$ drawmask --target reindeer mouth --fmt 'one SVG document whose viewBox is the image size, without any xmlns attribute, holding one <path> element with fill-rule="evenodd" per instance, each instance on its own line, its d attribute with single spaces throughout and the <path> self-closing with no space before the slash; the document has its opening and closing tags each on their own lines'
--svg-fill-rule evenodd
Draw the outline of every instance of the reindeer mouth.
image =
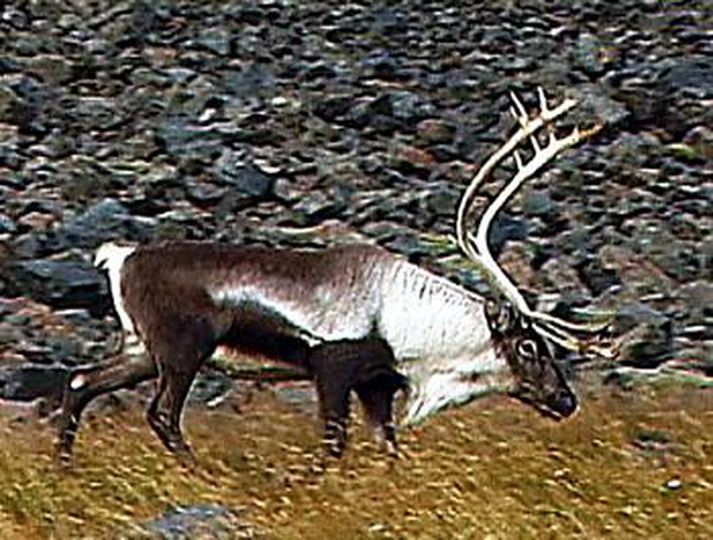
<svg viewBox="0 0 713 540">
<path fill-rule="evenodd" d="M 527 393 L 521 393 L 515 392 L 510 395 L 522 403 L 532 407 L 544 416 L 559 422 L 575 413 L 579 407 L 576 397 L 572 394 L 565 394 L 546 400 L 538 399 Z"/>
</svg>

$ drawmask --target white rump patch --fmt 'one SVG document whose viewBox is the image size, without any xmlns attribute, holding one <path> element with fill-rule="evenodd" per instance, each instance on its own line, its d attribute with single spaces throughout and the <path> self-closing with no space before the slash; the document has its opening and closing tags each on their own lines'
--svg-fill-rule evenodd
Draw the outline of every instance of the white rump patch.
<svg viewBox="0 0 713 540">
<path fill-rule="evenodd" d="M 111 242 L 102 245 L 97 251 L 94 260 L 94 266 L 107 271 L 113 304 L 118 315 L 122 326 L 124 330 L 130 333 L 134 333 L 134 327 L 130 317 L 124 306 L 123 299 L 121 293 L 121 270 L 126 260 L 136 249 L 136 247 L 130 246 L 121 246 Z"/>
</svg>

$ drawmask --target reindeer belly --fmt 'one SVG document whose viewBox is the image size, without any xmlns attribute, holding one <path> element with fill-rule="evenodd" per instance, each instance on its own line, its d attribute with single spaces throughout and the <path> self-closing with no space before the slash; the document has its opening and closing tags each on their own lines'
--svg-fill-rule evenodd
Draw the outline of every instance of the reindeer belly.
<svg viewBox="0 0 713 540">
<path fill-rule="evenodd" d="M 276 312 L 258 303 L 251 301 L 244 301 L 230 308 L 232 323 L 231 327 L 226 335 L 221 338 L 220 345 L 237 351 L 264 356 L 274 360 L 281 361 L 300 366 L 305 366 L 310 345 L 314 338 L 300 329 L 283 316 Z"/>
</svg>

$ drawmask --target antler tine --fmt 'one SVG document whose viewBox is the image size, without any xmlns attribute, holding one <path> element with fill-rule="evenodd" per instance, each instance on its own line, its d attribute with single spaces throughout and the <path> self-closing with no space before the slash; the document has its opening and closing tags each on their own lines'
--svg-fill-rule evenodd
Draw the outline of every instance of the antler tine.
<svg viewBox="0 0 713 540">
<path fill-rule="evenodd" d="M 546 96 L 542 87 L 538 85 L 537 89 L 538 97 L 540 108 L 540 113 L 545 114 L 549 111 L 549 107 L 547 103 Z"/>
<path fill-rule="evenodd" d="M 522 185 L 560 152 L 599 131 L 602 126 L 597 124 L 591 129 L 580 131 L 576 126 L 569 135 L 559 139 L 550 130 L 547 147 L 541 148 L 535 136 L 536 132 L 577 105 L 575 100 L 568 99 L 552 109 L 548 106 L 544 92 L 540 86 L 538 93 L 540 113 L 531 120 L 521 102 L 513 92 L 511 98 L 514 105 L 510 110 L 520 125 L 519 129 L 486 161 L 465 191 L 459 206 L 456 223 L 456 236 L 458 245 L 467 256 L 485 269 L 500 292 L 524 315 L 536 321 L 535 326 L 541 334 L 569 349 L 577 351 L 590 350 L 602 356 L 612 356 L 611 349 L 597 346 L 577 338 L 570 332 L 594 333 L 601 332 L 610 323 L 576 323 L 564 320 L 545 313 L 532 310 L 516 286 L 493 258 L 488 245 L 488 233 L 495 216 Z M 514 177 L 505 185 L 486 209 L 481 217 L 475 237 L 465 231 L 466 222 L 476 190 L 502 159 L 512 154 L 518 170 Z M 530 138 L 534 151 L 533 157 L 525 164 L 515 148 L 526 138 Z"/>
<path fill-rule="evenodd" d="M 524 106 L 520 100 L 514 92 L 510 92 L 510 97 L 514 105 L 517 112 L 515 116 L 518 120 L 522 126 L 527 124 L 528 115 L 527 111 Z"/>
<path fill-rule="evenodd" d="M 481 259 L 468 244 L 465 229 L 465 222 L 472 205 L 473 198 L 482 182 L 503 159 L 511 154 L 516 147 L 525 139 L 548 123 L 564 114 L 575 106 L 577 102 L 572 99 L 567 99 L 553 109 L 547 107 L 540 111 L 539 115 L 531 120 L 527 120 L 527 114 L 525 113 L 526 122 L 485 162 L 464 192 L 459 205 L 456 221 L 456 240 L 459 247 L 467 256 L 478 263 Z M 522 105 L 515 95 L 513 101 Z M 512 114 L 518 119 L 517 113 Z"/>
<path fill-rule="evenodd" d="M 526 127 L 529 121 L 529 116 L 521 101 L 514 92 L 510 92 L 510 97 L 514 104 L 510 109 L 511 113 L 522 127 Z M 535 153 L 540 152 L 540 146 L 536 137 L 533 132 L 529 137 L 532 146 Z M 548 110 L 548 108 L 545 101 L 544 110 Z M 544 93 L 542 93 L 542 97 L 544 97 Z"/>
<path fill-rule="evenodd" d="M 499 193 L 483 214 L 474 241 L 476 251 L 479 255 L 480 262 L 485 266 L 508 299 L 523 313 L 532 316 L 534 312 L 529 307 L 517 288 L 497 264 L 489 250 L 488 235 L 491 224 L 497 214 L 508 200 L 513 196 L 525 181 L 531 177 L 557 154 L 563 150 L 581 141 L 583 137 L 589 135 L 592 131 L 582 132 L 575 130 L 569 135 L 550 144 L 539 152 L 528 162 L 522 166 L 511 180 Z"/>
<path fill-rule="evenodd" d="M 606 345 L 601 345 L 584 340 L 579 339 L 569 333 L 555 330 L 552 327 L 535 324 L 534 328 L 537 333 L 566 349 L 574 352 L 581 353 L 591 352 L 600 357 L 610 359 L 615 358 L 618 353 L 617 346 Z"/>
</svg>

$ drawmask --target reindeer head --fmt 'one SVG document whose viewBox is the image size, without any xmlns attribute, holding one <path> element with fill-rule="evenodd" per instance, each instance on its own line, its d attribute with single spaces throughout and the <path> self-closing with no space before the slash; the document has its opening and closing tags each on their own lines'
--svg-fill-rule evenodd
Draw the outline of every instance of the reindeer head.
<svg viewBox="0 0 713 540">
<path fill-rule="evenodd" d="M 536 332 L 530 321 L 523 317 L 509 304 L 490 301 L 486 304 L 485 313 L 495 347 L 500 355 L 504 356 L 510 366 L 515 384 L 510 395 L 532 406 L 544 415 L 559 420 L 569 416 L 578 409 L 578 401 L 556 361 L 550 346 L 542 336 Z"/>
<path fill-rule="evenodd" d="M 568 99 L 552 109 L 548 105 L 541 87 L 538 91 L 540 109 L 538 114 L 531 118 L 518 98 L 512 93 L 513 107 L 511 111 L 519 126 L 515 133 L 485 162 L 464 193 L 459 206 L 456 222 L 456 238 L 461 251 L 485 272 L 495 290 L 507 299 L 507 304 L 489 303 L 486 307 L 486 315 L 496 349 L 508 362 L 515 380 L 513 395 L 548 415 L 557 418 L 567 417 L 577 410 L 577 400 L 556 362 L 550 344 L 555 343 L 568 350 L 612 358 L 616 352 L 611 348 L 597 343 L 597 336 L 609 325 L 609 319 L 603 322 L 575 323 L 532 309 L 516 286 L 494 259 L 489 249 L 488 236 L 490 226 L 498 212 L 523 184 L 561 151 L 576 144 L 599 130 L 601 125 L 581 132 L 577 127 L 568 136 L 556 138 L 552 122 L 577 105 L 574 100 Z M 468 221 L 477 189 L 500 162 L 508 156 L 513 156 L 517 171 L 482 213 L 475 236 L 468 232 Z M 517 149 L 528 138 L 532 147 L 530 158 L 524 161 Z M 537 135 L 544 129 L 548 130 L 547 144 L 542 147 Z M 575 334 L 590 334 L 591 338 L 581 339 Z"/>
</svg>

